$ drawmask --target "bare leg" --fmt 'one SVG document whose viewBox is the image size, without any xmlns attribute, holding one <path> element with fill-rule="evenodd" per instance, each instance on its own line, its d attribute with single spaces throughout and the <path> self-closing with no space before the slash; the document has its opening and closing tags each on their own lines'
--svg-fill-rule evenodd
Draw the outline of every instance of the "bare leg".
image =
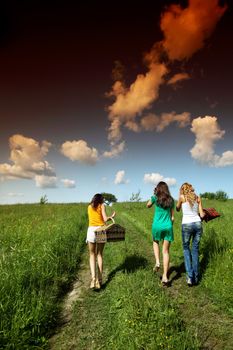
<svg viewBox="0 0 233 350">
<path fill-rule="evenodd" d="M 94 288 L 95 284 L 96 274 L 96 243 L 94 243 L 88 242 L 89 252 L 89 258 L 90 268 L 92 280 L 90 288 Z"/>
<path fill-rule="evenodd" d="M 103 267 L 103 252 L 105 244 L 104 243 L 100 243 L 98 244 L 97 242 L 97 258 L 98 274 L 98 278 L 101 284 L 102 281 Z"/>
<path fill-rule="evenodd" d="M 167 282 L 168 281 L 168 277 L 169 261 L 169 254 L 170 242 L 166 240 L 164 240 L 163 243 L 163 273 L 162 280 L 163 282 Z"/>
<path fill-rule="evenodd" d="M 156 262 L 156 265 L 154 269 L 156 271 L 158 271 L 160 266 L 160 256 L 159 241 L 153 241 L 153 249 Z"/>
</svg>

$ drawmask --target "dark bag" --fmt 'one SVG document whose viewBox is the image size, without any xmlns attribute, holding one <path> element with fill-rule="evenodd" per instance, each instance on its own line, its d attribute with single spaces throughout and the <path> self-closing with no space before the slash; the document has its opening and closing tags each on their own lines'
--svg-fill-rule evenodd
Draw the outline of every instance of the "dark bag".
<svg viewBox="0 0 233 350">
<path fill-rule="evenodd" d="M 125 239 L 125 228 L 115 223 L 114 219 L 111 218 L 112 222 L 111 224 L 102 226 L 95 231 L 96 237 L 96 242 L 98 243 L 115 242 L 120 241 L 124 241 Z"/>
<path fill-rule="evenodd" d="M 217 212 L 215 208 L 203 208 L 203 210 L 205 214 L 203 218 L 202 217 L 202 221 L 208 222 L 209 221 L 214 219 L 221 216 L 220 215 L 218 212 Z"/>
</svg>

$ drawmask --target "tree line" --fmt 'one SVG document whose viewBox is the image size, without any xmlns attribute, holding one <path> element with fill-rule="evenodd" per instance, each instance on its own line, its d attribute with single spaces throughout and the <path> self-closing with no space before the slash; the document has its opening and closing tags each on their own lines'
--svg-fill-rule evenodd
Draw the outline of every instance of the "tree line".
<svg viewBox="0 0 233 350">
<path fill-rule="evenodd" d="M 228 197 L 227 193 L 221 190 L 219 190 L 214 193 L 215 192 L 205 192 L 200 194 L 200 197 L 204 199 L 213 199 L 218 200 L 225 201 L 229 198 Z"/>
</svg>

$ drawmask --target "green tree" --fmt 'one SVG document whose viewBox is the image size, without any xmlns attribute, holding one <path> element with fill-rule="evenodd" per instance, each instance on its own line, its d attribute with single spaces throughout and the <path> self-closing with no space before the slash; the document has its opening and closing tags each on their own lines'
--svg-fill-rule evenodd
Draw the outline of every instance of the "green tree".
<svg viewBox="0 0 233 350">
<path fill-rule="evenodd" d="M 215 198 L 218 200 L 225 201 L 229 198 L 228 197 L 227 193 L 221 190 L 218 190 L 215 195 Z"/>
<path fill-rule="evenodd" d="M 104 193 L 100 193 L 103 195 L 105 201 L 109 203 L 113 203 L 117 202 L 117 197 L 116 199 L 115 195 L 108 193 L 102 192 Z"/>
<path fill-rule="evenodd" d="M 137 193 L 132 193 L 131 198 L 130 196 L 130 201 L 133 202 L 140 202 L 141 201 L 140 192 L 141 192 L 139 189 Z"/>
<path fill-rule="evenodd" d="M 219 190 L 215 193 L 211 192 L 205 192 L 199 195 L 203 198 L 211 200 L 214 199 L 218 200 L 225 201 L 229 198 L 228 197 L 227 193 L 221 190 Z"/>
<path fill-rule="evenodd" d="M 205 193 L 201 193 L 200 196 L 203 198 L 208 199 L 212 200 L 210 199 L 215 199 L 215 195 L 216 197 L 215 193 L 211 192 L 203 192 Z"/>
<path fill-rule="evenodd" d="M 40 200 L 40 204 L 46 204 L 48 201 L 47 195 L 43 195 L 45 196 L 41 196 Z"/>
</svg>

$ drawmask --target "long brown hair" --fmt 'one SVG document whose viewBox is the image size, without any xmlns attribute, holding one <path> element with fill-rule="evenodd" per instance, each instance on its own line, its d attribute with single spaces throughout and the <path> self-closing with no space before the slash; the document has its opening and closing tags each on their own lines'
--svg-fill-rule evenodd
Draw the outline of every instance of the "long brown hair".
<svg viewBox="0 0 233 350">
<path fill-rule="evenodd" d="M 102 194 L 97 193 L 97 194 L 94 195 L 92 199 L 90 205 L 91 203 L 91 206 L 95 209 L 97 209 L 98 205 L 103 203 L 104 202 L 104 198 Z"/>
<path fill-rule="evenodd" d="M 174 200 L 170 194 L 170 192 L 168 186 L 165 182 L 162 181 L 158 183 L 154 190 L 154 193 L 157 197 L 157 205 L 165 209 L 170 208 L 172 208 L 174 203 Z"/>
<path fill-rule="evenodd" d="M 197 199 L 197 195 L 195 193 L 192 185 L 186 182 L 186 183 L 183 184 L 180 189 L 180 193 L 184 196 L 186 202 L 187 200 L 192 208 Z"/>
</svg>

